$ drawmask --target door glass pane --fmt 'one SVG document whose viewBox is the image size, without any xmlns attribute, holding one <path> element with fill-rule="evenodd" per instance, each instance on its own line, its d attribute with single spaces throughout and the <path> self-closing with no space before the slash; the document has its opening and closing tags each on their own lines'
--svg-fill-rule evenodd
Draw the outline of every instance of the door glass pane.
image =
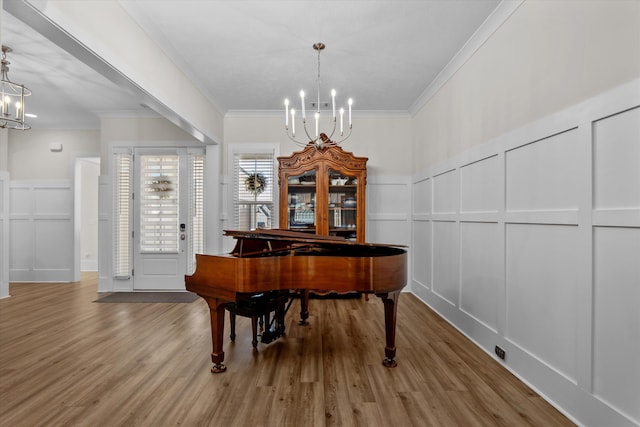
<svg viewBox="0 0 640 427">
<path fill-rule="evenodd" d="M 141 159 L 140 202 L 140 251 L 144 253 L 178 253 L 178 221 L 179 205 L 178 201 L 179 183 L 179 155 L 143 155 Z"/>
<path fill-rule="evenodd" d="M 299 175 L 293 175 L 288 177 L 288 191 L 289 229 L 300 231 L 310 231 L 315 232 L 316 226 L 316 171 L 312 170 Z"/>
<path fill-rule="evenodd" d="M 354 240 L 356 237 L 357 201 L 357 180 L 355 176 L 350 176 L 334 170 L 329 170 L 329 231 L 330 235 L 337 235 Z"/>
</svg>

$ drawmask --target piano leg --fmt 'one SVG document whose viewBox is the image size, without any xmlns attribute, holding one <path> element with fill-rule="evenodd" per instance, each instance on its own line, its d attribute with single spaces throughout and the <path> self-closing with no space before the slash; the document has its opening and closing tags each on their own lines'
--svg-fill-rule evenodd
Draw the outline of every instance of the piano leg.
<svg viewBox="0 0 640 427">
<path fill-rule="evenodd" d="M 223 342 L 225 307 L 226 302 L 220 299 L 200 295 L 206 300 L 210 310 L 210 316 L 213 350 L 211 354 L 213 365 L 210 372 L 219 373 L 226 371 L 226 367 L 223 362 L 224 361 Z"/>
<path fill-rule="evenodd" d="M 300 289 L 300 302 L 301 308 L 299 325 L 303 325 L 307 324 L 307 320 L 309 316 L 309 309 L 308 311 L 309 303 L 309 290 L 305 289 Z"/>
<path fill-rule="evenodd" d="M 377 295 L 381 298 L 384 305 L 386 341 L 385 353 L 385 357 L 382 364 L 386 367 L 396 367 L 397 363 L 395 359 L 396 352 L 395 339 L 397 306 L 400 291 Z"/>
</svg>

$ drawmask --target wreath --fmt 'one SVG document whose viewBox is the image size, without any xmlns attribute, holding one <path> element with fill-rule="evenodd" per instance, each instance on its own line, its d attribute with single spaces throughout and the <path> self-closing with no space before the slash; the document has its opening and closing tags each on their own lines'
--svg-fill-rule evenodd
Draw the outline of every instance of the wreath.
<svg viewBox="0 0 640 427">
<path fill-rule="evenodd" d="M 249 174 L 245 180 L 245 186 L 247 190 L 257 195 L 258 195 L 265 191 L 267 183 L 267 178 L 261 173 L 252 173 L 254 174 Z"/>
<path fill-rule="evenodd" d="M 158 193 L 159 197 L 163 199 L 165 198 L 169 198 L 174 190 L 174 184 L 170 178 L 164 175 L 162 175 L 150 180 L 147 187 L 148 191 Z"/>
</svg>

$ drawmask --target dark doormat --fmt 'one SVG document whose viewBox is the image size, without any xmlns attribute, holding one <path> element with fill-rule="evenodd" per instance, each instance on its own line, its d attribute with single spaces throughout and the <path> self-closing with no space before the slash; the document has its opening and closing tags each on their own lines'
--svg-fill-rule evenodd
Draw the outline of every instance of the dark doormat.
<svg viewBox="0 0 640 427">
<path fill-rule="evenodd" d="M 115 292 L 111 293 L 107 293 L 93 302 L 102 303 L 191 303 L 198 299 L 198 295 L 191 292 Z"/>
</svg>

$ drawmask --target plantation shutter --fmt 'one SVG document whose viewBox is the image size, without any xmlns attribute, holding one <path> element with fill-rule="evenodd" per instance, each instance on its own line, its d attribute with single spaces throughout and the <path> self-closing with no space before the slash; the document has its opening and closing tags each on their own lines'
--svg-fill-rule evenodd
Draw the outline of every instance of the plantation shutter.
<svg viewBox="0 0 640 427">
<path fill-rule="evenodd" d="M 178 223 L 179 219 L 179 155 L 141 155 L 140 201 L 140 219 L 139 244 L 141 253 L 178 253 L 179 227 Z"/>
<path fill-rule="evenodd" d="M 243 230 L 249 230 L 257 228 L 271 228 L 274 211 L 275 182 L 274 161 L 273 153 L 261 153 L 257 154 L 245 153 L 236 153 L 234 160 L 234 214 L 234 227 Z"/>
<path fill-rule="evenodd" d="M 129 279 L 131 272 L 131 268 L 130 264 L 131 256 L 130 224 L 131 220 L 131 187 L 132 157 L 129 152 L 114 152 L 113 173 L 114 180 L 113 187 L 113 205 L 114 209 L 113 218 L 113 273 L 115 278 L 120 279 Z"/>
<path fill-rule="evenodd" d="M 189 246 L 189 252 L 187 262 L 187 273 L 192 275 L 195 270 L 195 254 L 204 252 L 204 154 L 192 154 L 189 158 L 189 176 L 191 181 L 189 187 L 189 209 L 190 227 L 189 234 L 193 243 Z"/>
</svg>

